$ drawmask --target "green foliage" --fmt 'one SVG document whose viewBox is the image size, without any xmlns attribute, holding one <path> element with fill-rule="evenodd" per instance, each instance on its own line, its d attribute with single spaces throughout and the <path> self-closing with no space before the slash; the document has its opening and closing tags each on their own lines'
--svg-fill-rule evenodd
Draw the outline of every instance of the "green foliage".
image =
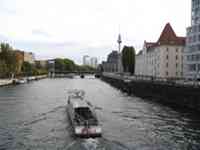
<svg viewBox="0 0 200 150">
<path fill-rule="evenodd" d="M 72 60 L 66 58 L 64 59 L 58 58 L 56 59 L 55 60 L 55 71 L 64 71 L 62 72 L 69 71 L 95 71 L 95 68 L 94 68 L 90 66 L 84 66 L 75 64 Z"/>
<path fill-rule="evenodd" d="M 96 69 L 90 66 L 84 65 L 76 65 L 76 70 L 79 71 L 87 71 L 85 72 L 89 71 L 87 72 L 91 71 L 95 71 Z"/>
<path fill-rule="evenodd" d="M 34 65 L 33 65 L 28 62 L 23 62 L 22 69 L 22 73 L 25 75 L 29 76 L 33 75 L 36 71 L 35 69 L 36 69 Z"/>
<path fill-rule="evenodd" d="M 15 55 L 15 53 L 10 45 L 6 43 L 1 43 L 0 45 L 1 53 L 0 51 L 1 68 L 2 66 L 1 71 L 1 76 L 11 76 L 11 75 L 16 73 L 17 66 L 15 65 L 17 65 L 16 60 L 17 62 Z M 2 71 L 3 69 L 3 73 Z"/>
<path fill-rule="evenodd" d="M 71 60 L 66 58 L 64 59 L 59 58 L 55 59 L 55 70 L 58 71 L 74 71 L 76 67 L 75 63 Z"/>
<path fill-rule="evenodd" d="M 47 74 L 48 73 L 46 69 L 42 68 L 40 67 L 42 66 L 36 66 L 33 64 L 27 63 L 29 62 L 23 62 L 23 58 L 23 56 L 17 56 L 16 50 L 15 52 L 12 47 L 7 43 L 1 43 L 0 46 L 1 51 L 0 54 L 0 77 L 3 78 L 7 78 L 12 76 L 13 74 L 16 75 L 30 76 L 35 75 Z M 22 61 L 23 63 L 22 65 Z"/>
<path fill-rule="evenodd" d="M 6 61 L 0 60 L 0 78 L 3 78 L 7 76 L 8 71 L 7 66 L 5 62 Z"/>
<path fill-rule="evenodd" d="M 122 51 L 122 64 L 125 72 L 131 72 L 129 73 L 134 74 L 135 70 L 135 51 L 134 47 L 132 47 L 124 46 L 123 50 Z"/>
</svg>

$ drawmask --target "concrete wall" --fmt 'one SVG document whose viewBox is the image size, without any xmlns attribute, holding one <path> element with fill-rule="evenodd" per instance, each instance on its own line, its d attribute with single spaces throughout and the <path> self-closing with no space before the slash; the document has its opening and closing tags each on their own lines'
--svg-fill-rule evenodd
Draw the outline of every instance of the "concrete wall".
<svg viewBox="0 0 200 150">
<path fill-rule="evenodd" d="M 179 86 L 175 85 L 157 83 L 153 83 L 149 81 L 136 81 L 126 82 L 122 80 L 109 77 L 105 76 L 102 76 L 102 80 L 105 81 L 115 87 L 121 89 L 121 90 L 130 94 L 134 94 L 136 96 L 149 99 L 155 100 L 161 103 L 165 103 L 175 105 L 173 106 L 183 107 L 200 111 L 200 88 Z"/>
</svg>

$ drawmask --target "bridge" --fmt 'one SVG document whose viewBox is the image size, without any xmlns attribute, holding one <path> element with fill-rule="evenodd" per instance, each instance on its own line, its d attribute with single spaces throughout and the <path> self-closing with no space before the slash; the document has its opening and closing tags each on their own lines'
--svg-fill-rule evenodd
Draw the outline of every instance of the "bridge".
<svg viewBox="0 0 200 150">
<path fill-rule="evenodd" d="M 100 75 L 101 74 L 97 71 L 55 71 L 51 70 L 50 72 L 49 70 L 49 76 L 52 77 L 70 77 L 74 75 L 77 75 L 83 77 L 86 75 L 94 75 L 95 77 L 99 77 Z"/>
</svg>

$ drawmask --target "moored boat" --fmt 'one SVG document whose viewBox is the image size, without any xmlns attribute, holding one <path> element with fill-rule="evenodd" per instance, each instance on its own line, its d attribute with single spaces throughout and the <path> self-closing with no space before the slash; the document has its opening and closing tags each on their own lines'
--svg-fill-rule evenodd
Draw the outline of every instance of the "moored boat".
<svg viewBox="0 0 200 150">
<path fill-rule="evenodd" d="M 27 83 L 27 79 L 23 78 L 19 78 L 21 79 L 14 79 L 13 82 L 15 84 L 23 84 Z"/>
</svg>

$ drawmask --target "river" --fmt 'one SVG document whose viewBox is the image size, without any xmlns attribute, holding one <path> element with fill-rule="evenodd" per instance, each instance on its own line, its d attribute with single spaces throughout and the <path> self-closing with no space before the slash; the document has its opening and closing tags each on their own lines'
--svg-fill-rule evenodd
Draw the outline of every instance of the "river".
<svg viewBox="0 0 200 150">
<path fill-rule="evenodd" d="M 198 113 L 181 110 L 177 110 L 149 100 L 127 95 L 98 79 L 89 76 L 84 79 L 77 78 L 73 79 L 45 79 L 15 86 L 9 86 L 0 88 L 0 150 L 59 150 L 77 150 L 81 149 L 102 150 L 121 150 L 125 149 L 138 150 L 187 150 L 189 149 L 200 150 L 200 118 Z M 66 107 L 67 91 L 71 89 L 81 89 L 85 90 L 87 100 L 97 107 L 97 114 L 103 129 L 103 137 L 95 139 L 77 139 L 73 138 L 70 125 L 66 111 Z"/>
</svg>

